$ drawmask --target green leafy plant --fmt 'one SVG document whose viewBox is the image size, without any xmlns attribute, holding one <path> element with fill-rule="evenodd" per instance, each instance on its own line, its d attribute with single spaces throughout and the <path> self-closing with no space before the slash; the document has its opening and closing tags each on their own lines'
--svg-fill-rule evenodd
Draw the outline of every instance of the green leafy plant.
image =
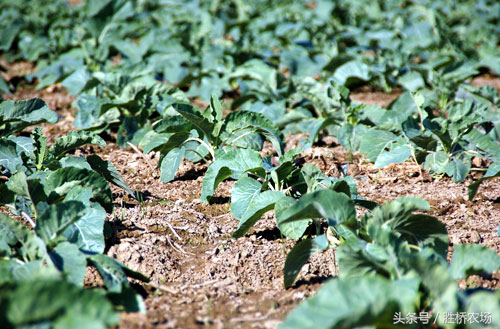
<svg viewBox="0 0 500 329">
<path fill-rule="evenodd" d="M 285 213 L 294 214 L 286 220 L 301 220 L 299 214 L 309 209 L 324 211 L 329 223 L 337 224 L 330 227 L 338 238 L 337 257 L 340 277 L 332 279 L 314 296 L 302 304 L 281 324 L 279 328 L 350 328 L 359 326 L 408 327 L 405 322 L 398 325 L 393 321 L 397 314 L 428 312 L 440 326 L 473 328 L 475 324 L 446 324 L 440 315 L 444 312 L 487 312 L 497 310 L 499 306 L 497 292 L 478 290 L 460 290 L 455 280 L 477 273 L 491 273 L 500 268 L 500 257 L 493 251 L 480 245 L 456 246 L 451 265 L 446 262 L 448 240 L 445 226 L 435 218 L 424 214 L 411 214 L 416 210 L 426 210 L 430 207 L 425 201 L 413 198 L 400 198 L 375 208 L 359 221 L 350 219 L 355 214 L 353 206 L 338 207 L 338 201 L 330 212 L 327 204 L 309 202 L 303 206 L 290 208 Z M 306 260 L 309 255 L 328 246 L 327 239 L 320 236 L 307 243 L 302 241 L 300 253 L 297 246 L 287 255 L 295 258 L 286 262 L 300 269 L 303 263 L 297 260 Z M 290 271 L 291 276 L 287 282 L 285 269 L 285 283 L 291 284 L 299 270 Z M 363 295 L 354 303 L 349 296 Z M 492 302 L 487 307 L 481 302 L 483 298 Z M 418 322 L 413 325 L 418 328 Z"/>
<path fill-rule="evenodd" d="M 105 146 L 105 142 L 99 137 L 90 132 L 78 131 L 59 137 L 50 147 L 39 126 L 31 134 L 31 138 L 17 136 L 0 137 L 0 168 L 4 178 L 0 184 L 0 204 L 7 206 L 19 219 L 13 219 L 1 213 L 0 218 L 0 270 L 4 275 L 1 283 L 6 290 L 0 297 L 3 310 L 14 310 L 12 292 L 53 287 L 59 280 L 63 288 L 69 285 L 68 292 L 57 297 L 58 304 L 52 309 L 42 309 L 31 318 L 32 306 L 29 301 L 12 313 L 1 313 L 0 317 L 10 326 L 47 321 L 63 326 L 72 321 L 71 316 L 84 317 L 84 323 L 99 323 L 106 326 L 116 323 L 116 316 L 110 307 L 111 303 L 125 311 L 144 311 L 144 304 L 141 297 L 129 286 L 127 276 L 147 282 L 149 279 L 103 254 L 105 246 L 103 230 L 106 212 L 112 212 L 112 196 L 108 181 L 121 187 L 134 197 L 136 197 L 112 164 L 95 155 L 84 158 L 65 155 L 71 151 L 88 143 Z M 2 103 L 10 112 L 3 117 L 5 130 L 17 131 L 31 124 L 45 120 L 51 113 L 39 99 L 28 101 Z M 75 298 L 76 306 L 70 307 L 63 304 L 73 302 L 70 297 L 81 292 L 87 266 L 95 267 L 103 279 L 108 294 L 83 292 L 82 298 Z M 89 304 L 92 300 L 103 307 L 102 313 Z M 52 292 L 45 291 L 40 295 L 49 298 Z M 85 315 L 85 308 L 91 313 Z M 103 317 L 107 314 L 109 319 Z"/>
<path fill-rule="evenodd" d="M 458 99 L 447 105 L 447 119 L 434 116 L 431 108 L 422 94 L 404 94 L 387 111 L 380 109 L 372 113 L 366 113 L 374 122 L 377 126 L 366 131 L 360 144 L 360 152 L 366 153 L 367 158 L 375 163 L 374 168 L 381 168 L 391 163 L 403 162 L 410 158 L 421 164 L 432 173 L 449 175 L 456 183 L 464 181 L 471 168 L 471 161 L 473 157 L 486 158 L 493 162 L 497 161 L 500 149 L 497 144 L 495 135 L 491 134 L 491 124 L 497 120 L 497 115 L 491 105 L 486 102 L 475 101 L 469 97 L 463 99 Z M 488 175 L 495 175 L 492 170 Z"/>
<path fill-rule="evenodd" d="M 173 104 L 174 108 L 180 115 L 167 117 L 158 122 L 154 128 L 155 134 L 146 137 L 149 141 L 145 146 L 143 151 L 147 153 L 154 151 L 160 152 L 160 168 L 162 173 L 161 180 L 167 182 L 173 179 L 183 157 L 192 162 L 221 160 L 232 157 L 227 153 L 232 151 L 227 148 L 231 146 L 246 149 L 262 149 L 264 138 L 271 142 L 279 154 L 283 154 L 283 134 L 264 116 L 257 113 L 242 111 L 233 112 L 224 118 L 222 116 L 222 106 L 215 96 L 211 98 L 211 104 L 203 113 L 190 104 L 180 103 Z"/>
</svg>

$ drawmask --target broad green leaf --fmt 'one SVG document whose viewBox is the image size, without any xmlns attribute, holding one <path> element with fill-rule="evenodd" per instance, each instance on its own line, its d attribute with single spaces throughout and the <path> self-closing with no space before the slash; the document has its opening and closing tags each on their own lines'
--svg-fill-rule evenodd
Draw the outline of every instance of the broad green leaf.
<svg viewBox="0 0 500 329">
<path fill-rule="evenodd" d="M 409 312 L 415 312 L 415 304 L 419 295 L 418 288 L 420 280 L 412 279 L 392 281 L 376 276 L 363 277 L 340 279 L 332 279 L 323 286 L 316 295 L 302 303 L 277 327 L 281 329 L 329 329 L 333 328 L 340 329 L 360 328 L 366 326 L 370 326 L 376 323 L 379 327 L 394 328 L 393 319 L 396 311 L 405 314 Z"/>
<path fill-rule="evenodd" d="M 260 219 L 264 213 L 273 209 L 276 202 L 280 199 L 284 197 L 283 193 L 279 191 L 264 191 L 251 200 L 245 212 L 241 218 L 238 228 L 232 235 L 233 238 L 237 238 L 241 237 Z"/>
<path fill-rule="evenodd" d="M 64 197 L 67 194 L 74 188 L 78 186 L 91 188 L 93 193 L 93 199 L 101 204 L 108 212 L 112 212 L 112 196 L 109 184 L 101 175 L 96 172 L 81 168 L 71 167 L 67 167 L 65 168 L 61 168 L 53 172 L 48 175 L 44 189 L 50 200 L 57 200 Z"/>
<path fill-rule="evenodd" d="M 25 173 L 20 171 L 15 174 L 11 176 L 9 180 L 6 184 L 7 188 L 12 192 L 29 200 L 34 204 L 31 205 L 35 206 L 41 201 L 45 201 L 46 197 L 39 180 L 35 178 L 31 178 L 27 177 Z"/>
<path fill-rule="evenodd" d="M 78 201 L 83 203 L 86 207 L 80 219 L 68 227 L 62 234 L 68 241 L 76 245 L 82 252 L 90 254 L 100 253 L 104 252 L 105 244 L 103 232 L 104 223 L 106 216 L 106 211 L 97 203 L 89 201 L 92 197 L 92 190 L 88 187 L 84 188 L 78 187 L 71 190 L 66 196 L 64 201 Z"/>
<path fill-rule="evenodd" d="M 178 133 L 170 134 L 161 134 L 157 136 L 153 139 L 144 147 L 143 152 L 147 154 L 152 151 L 160 151 L 162 158 L 166 155 L 172 150 L 186 143 L 186 140 L 192 136 L 190 132 L 183 131 Z"/>
<path fill-rule="evenodd" d="M 376 160 L 374 165 L 374 169 L 382 168 L 389 164 L 394 163 L 401 163 L 407 160 L 411 155 L 411 149 L 410 145 L 406 144 L 407 145 L 399 145 L 393 148 L 389 151 L 383 150 L 378 156 Z"/>
<path fill-rule="evenodd" d="M 360 152 L 365 153 L 368 159 L 373 162 L 377 161 L 378 157 L 389 149 L 389 150 L 396 146 L 404 146 L 403 139 L 388 131 L 382 130 L 370 130 L 365 134 L 364 134 L 360 144 Z M 400 153 L 404 155 L 407 149 L 402 148 Z M 385 159 L 388 157 L 384 155 Z"/>
<path fill-rule="evenodd" d="M 279 200 L 275 207 L 276 217 L 279 225 L 293 221 L 314 218 L 324 218 L 328 220 L 329 225 L 334 226 L 338 224 L 353 221 L 356 217 L 356 213 L 353 200 L 344 194 L 328 190 L 320 190 L 315 192 L 304 195 L 292 205 L 287 199 Z"/>
<path fill-rule="evenodd" d="M 309 259 L 313 255 L 319 251 L 327 249 L 329 245 L 325 234 L 317 237 L 313 239 L 308 239 L 298 242 L 292 249 L 288 254 L 285 262 L 284 269 L 284 284 L 285 288 L 289 288 L 294 282 L 302 267 Z"/>
<path fill-rule="evenodd" d="M 53 205 L 49 205 L 39 216 L 37 219 L 37 226 L 35 227 L 35 231 L 46 244 L 54 242 L 57 238 L 61 236 L 63 231 L 76 222 L 81 218 L 85 211 L 85 207 L 81 202 L 75 201 L 68 201 Z"/>
<path fill-rule="evenodd" d="M 415 71 L 410 71 L 401 76 L 398 80 L 399 84 L 400 84 L 407 90 L 413 92 L 418 90 L 421 88 L 425 87 L 425 82 L 420 73 L 419 73 Z"/>
<path fill-rule="evenodd" d="M 100 137 L 91 132 L 83 131 L 70 131 L 66 136 L 60 137 L 56 139 L 54 144 L 50 147 L 49 151 L 52 156 L 59 158 L 67 152 L 87 144 L 92 144 L 100 146 L 106 146 L 105 141 Z"/>
<path fill-rule="evenodd" d="M 161 174 L 160 180 L 163 182 L 168 182 L 174 179 L 177 171 L 181 162 L 184 157 L 185 153 L 185 147 L 178 147 L 180 148 L 175 148 L 169 151 L 163 159 L 160 166 Z"/>
<path fill-rule="evenodd" d="M 291 162 L 293 162 L 303 151 L 304 150 L 300 147 L 295 148 L 291 149 L 281 156 L 279 160 L 280 160 L 280 163 Z"/>
<path fill-rule="evenodd" d="M 484 273 L 491 274 L 500 268 L 500 256 L 493 250 L 480 245 L 457 245 L 454 247 L 454 251 L 450 269 L 450 273 L 454 279 L 463 279 L 470 275 Z"/>
<path fill-rule="evenodd" d="M 20 252 L 23 256 L 30 260 L 40 259 L 46 257 L 46 246 L 44 242 L 25 226 L 19 222 L 3 214 L 0 214 L 0 231 L 4 240 L 4 244 L 3 248 L 11 248 L 16 246 L 19 242 L 23 249 Z"/>
<path fill-rule="evenodd" d="M 0 92 L 2 92 L 6 94 L 11 94 L 9 86 L 5 80 L 1 77 L 0 78 Z M 0 36 L 0 41 L 2 38 L 2 36 Z M 1 30 L 0 32 L 1 34 Z"/>
<path fill-rule="evenodd" d="M 418 111 L 418 109 L 412 96 L 410 92 L 405 92 L 399 97 L 389 106 L 389 110 L 385 111 L 381 118 L 379 120 L 378 125 L 381 125 L 390 129 L 401 129 L 402 124 L 413 114 Z"/>
<path fill-rule="evenodd" d="M 154 125 L 154 131 L 161 133 L 173 133 L 191 130 L 192 124 L 189 120 L 180 115 L 171 116 L 164 118 Z"/>
<path fill-rule="evenodd" d="M 53 329 L 64 329 L 68 328 L 77 329 L 105 329 L 104 324 L 100 321 L 96 319 L 91 315 L 87 315 L 83 313 L 77 313 L 70 315 L 64 315 L 56 320 L 53 325 Z"/>
<path fill-rule="evenodd" d="M 93 128 L 105 125 L 99 117 L 101 112 L 101 108 L 104 100 L 98 98 L 94 96 L 82 94 L 73 102 L 73 107 L 78 108 L 73 125 L 78 129 L 85 129 L 93 127 Z"/>
<path fill-rule="evenodd" d="M 424 169 L 429 170 L 433 173 L 440 174 L 444 173 L 446 164 L 449 162 L 449 158 L 447 154 L 445 152 L 441 151 L 437 151 L 431 153 L 427 155 L 424 165 Z"/>
<path fill-rule="evenodd" d="M 69 94 L 76 95 L 80 94 L 90 79 L 90 75 L 86 67 L 84 66 L 75 71 L 67 77 L 62 81 L 62 85 L 67 89 Z"/>
<path fill-rule="evenodd" d="M 302 219 L 285 222 L 281 222 L 277 214 L 277 224 L 282 234 L 289 238 L 296 240 L 300 239 L 303 235 L 308 226 L 312 223 L 311 219 L 309 218 Z M 285 197 L 280 200 L 275 206 L 275 213 L 280 215 L 283 210 L 294 206 L 296 202 L 295 198 L 289 197 Z"/>
<path fill-rule="evenodd" d="M 280 156 L 284 153 L 284 143 L 283 145 L 284 136 L 282 132 L 268 119 L 263 114 L 247 111 L 236 111 L 230 113 L 224 120 L 224 124 L 222 127 L 220 138 L 226 141 L 227 144 L 231 144 L 239 136 L 234 133 L 244 130 L 246 132 L 248 128 L 254 128 L 249 130 L 265 136 L 273 145 Z"/>
<path fill-rule="evenodd" d="M 458 159 L 454 159 L 446 164 L 444 168 L 445 171 L 447 175 L 451 177 L 454 182 L 460 182 L 464 181 L 470 169 L 470 164 L 465 164 L 462 160 Z"/>
<path fill-rule="evenodd" d="M 156 133 L 151 136 L 147 136 L 149 137 L 147 141 L 148 142 L 143 143 L 141 140 L 141 144 L 144 144 L 143 150 L 143 154 L 147 154 L 153 151 L 157 151 L 162 145 L 168 142 L 169 142 L 170 137 L 171 137 L 175 134 L 171 133 L 160 133 L 158 134 Z M 187 139 L 189 135 L 184 132 L 185 136 L 185 139 Z"/>
<path fill-rule="evenodd" d="M 350 152 L 353 153 L 359 149 L 359 146 L 362 139 L 367 130 L 367 127 L 361 124 L 358 124 L 354 126 L 350 124 L 345 124 L 341 126 L 337 133 L 337 138 L 340 145 L 341 145 Z"/>
<path fill-rule="evenodd" d="M 16 166 L 23 163 L 21 158 L 18 153 L 18 149 L 16 143 L 10 140 L 2 138 L 0 141 L 0 166 L 6 169 L 11 173 L 16 173 Z"/>
<path fill-rule="evenodd" d="M 90 323 L 100 322 L 100 328 L 108 327 L 119 323 L 119 316 L 115 312 L 112 305 L 100 290 L 90 289 L 83 289 L 61 280 L 38 280 L 36 281 L 26 281 L 15 285 L 9 295 L 7 314 L 8 321 L 17 327 L 38 324 L 42 325 L 50 321 L 56 321 L 62 317 L 80 314 L 84 314 L 93 320 Z"/>
<path fill-rule="evenodd" d="M 499 174 L 500 172 L 500 161 L 499 161 L 491 164 L 488 168 L 486 173 L 484 177 L 486 178 L 493 177 Z"/>
<path fill-rule="evenodd" d="M 184 157 L 185 159 L 194 163 L 198 162 L 204 159 L 204 161 L 209 160 L 211 159 L 211 155 L 210 152 L 205 145 L 196 140 L 191 140 L 184 143 L 184 145 L 185 150 Z"/>
<path fill-rule="evenodd" d="M 127 277 L 123 269 L 121 264 L 116 260 L 112 258 L 102 254 L 97 254 L 89 257 L 88 258 L 94 266 L 95 266 L 104 282 L 105 285 L 109 292 L 114 293 L 121 293 L 123 288 L 128 285 Z"/>
<path fill-rule="evenodd" d="M 11 270 L 14 281 L 21 282 L 32 280 L 54 279 L 63 280 L 64 276 L 56 268 L 46 263 L 50 260 L 48 255 L 44 255 L 43 259 L 29 261 L 25 263 L 21 263 L 17 262 L 17 265 L 12 267 Z"/>
<path fill-rule="evenodd" d="M 260 194 L 262 188 L 262 184 L 256 180 L 252 178 L 248 177 L 242 177 L 234 184 L 231 193 L 231 212 L 234 218 L 241 219 L 245 213 L 248 207 L 251 202 L 256 196 Z"/>
<path fill-rule="evenodd" d="M 95 171 L 102 175 L 106 180 L 123 189 L 132 197 L 136 198 L 134 193 L 124 180 L 110 161 L 103 160 L 97 155 L 89 155 L 86 159 L 91 168 Z"/>
<path fill-rule="evenodd" d="M 229 152 L 224 154 L 210 164 L 203 180 L 201 199 L 203 202 L 208 203 L 211 196 L 213 195 L 216 188 L 222 181 L 230 177 L 239 178 L 246 172 L 250 170 L 262 167 L 262 160 L 260 155 L 257 151 L 249 149 L 231 149 Z"/>
<path fill-rule="evenodd" d="M 254 80 L 259 82 L 269 91 L 275 91 L 277 88 L 277 73 L 276 69 L 265 63 L 261 60 L 257 59 L 252 59 L 239 66 L 238 66 L 236 70 L 230 75 L 229 79 L 249 79 Z"/>
<path fill-rule="evenodd" d="M 52 279 L 62 279 L 63 277 L 58 270 L 51 266 L 47 266 L 44 260 L 36 260 L 24 262 L 24 263 L 15 258 L 6 259 L 0 260 L 0 281 L 0 285 L 5 283 L 22 282 L 31 280 Z"/>
<path fill-rule="evenodd" d="M 338 247 L 336 252 L 336 256 L 338 260 L 339 272 L 339 277 L 344 278 L 365 276 L 376 275 L 380 275 L 388 278 L 395 277 L 395 266 L 398 266 L 397 259 L 393 246 L 385 246 L 375 243 L 368 243 L 363 240 L 352 239 L 347 240 Z"/>
<path fill-rule="evenodd" d="M 76 245 L 69 242 L 63 242 L 58 244 L 54 250 L 50 254 L 51 259 L 56 268 L 61 271 L 65 273 L 67 281 L 78 286 L 83 287 L 83 283 L 85 276 L 87 263 L 86 258 Z"/>
<path fill-rule="evenodd" d="M 356 79 L 358 80 L 369 81 L 371 76 L 370 70 L 369 66 L 361 62 L 357 61 L 352 61 L 344 64 L 337 68 L 334 74 L 333 78 L 338 84 L 347 86 L 353 83 Z"/>
<path fill-rule="evenodd" d="M 416 210 L 429 210 L 429 204 L 424 200 L 411 197 L 404 197 L 384 204 L 374 209 L 368 218 L 367 227 L 367 231 L 374 241 L 381 245 L 386 245 L 390 243 L 391 239 L 390 234 L 397 234 L 398 240 L 402 241 L 406 241 L 410 244 L 433 249 L 436 253 L 442 256 L 446 255 L 448 248 L 448 238 L 446 226 L 434 217 L 423 214 L 411 214 Z"/>
<path fill-rule="evenodd" d="M 471 323 L 474 321 L 471 321 L 467 328 L 475 329 L 484 328 L 487 321 L 489 327 L 495 328 L 500 327 L 500 317 L 499 313 L 500 305 L 500 294 L 498 290 L 491 291 L 483 290 L 472 294 L 469 298 L 467 304 L 466 313 L 471 314 L 474 319 L 474 316 L 483 314 L 483 321 L 478 323 Z M 479 320 L 482 318 L 479 315 Z M 491 316 L 491 319 L 488 317 Z M 500 64 L 499 67 L 500 70 Z"/>
<path fill-rule="evenodd" d="M 199 131 L 210 140 L 212 140 L 212 135 L 214 124 L 210 123 L 207 119 L 202 116 L 201 112 L 196 111 L 193 105 L 184 103 L 177 103 L 173 105 L 174 109 L 186 119 L 196 126 Z"/>
<path fill-rule="evenodd" d="M 22 130 L 26 127 L 44 122 L 48 122 L 53 123 L 57 122 L 57 114 L 49 109 L 46 103 L 42 100 L 37 98 L 29 99 L 28 100 L 16 101 L 9 100 L 0 102 L 0 136 L 6 136 L 14 132 Z"/>
<path fill-rule="evenodd" d="M 23 24 L 19 21 L 18 20 L 18 24 L 14 24 L 7 26 L 3 26 L 3 27 L 0 32 L 0 49 L 4 51 L 6 51 L 10 49 L 13 42 L 18 34 L 22 29 L 24 24 Z"/>
</svg>

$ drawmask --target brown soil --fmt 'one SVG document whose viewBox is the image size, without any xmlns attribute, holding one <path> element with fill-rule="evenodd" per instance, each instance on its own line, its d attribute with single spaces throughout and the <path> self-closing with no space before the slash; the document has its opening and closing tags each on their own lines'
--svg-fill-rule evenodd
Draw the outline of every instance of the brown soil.
<svg viewBox="0 0 500 329">
<path fill-rule="evenodd" d="M 121 190 L 114 188 L 115 212 L 107 217 L 115 232 L 108 243 L 107 254 L 150 277 L 153 282 L 141 286 L 147 306 L 147 314 L 124 314 L 119 328 L 275 328 L 296 305 L 315 292 L 324 281 L 337 273 L 332 249 L 316 255 L 303 269 L 293 287 L 287 290 L 283 286 L 283 267 L 286 254 L 293 245 L 292 241 L 281 238 L 272 212 L 265 215 L 245 237 L 235 240 L 229 238 L 239 223 L 231 217 L 229 200 L 232 181 L 225 182 L 216 190 L 215 204 L 207 205 L 200 202 L 201 185 L 206 165 L 195 165 L 184 161 L 174 181 L 161 184 L 156 154 L 144 155 L 131 148 L 121 148 L 110 142 L 106 147 L 85 147 L 80 152 L 84 154 L 95 153 L 112 162 L 132 189 L 142 192 L 145 198 L 140 202 L 133 200 Z M 367 162 L 362 155 L 354 154 L 353 158 L 331 138 L 325 138 L 321 147 L 315 147 L 302 155 L 306 162 L 317 164 L 328 176 L 340 177 L 339 167 L 348 163 L 348 174 L 355 178 L 360 195 L 370 200 L 385 202 L 401 196 L 416 196 L 428 200 L 431 205 L 430 214 L 436 216 L 448 226 L 451 247 L 457 244 L 480 243 L 500 252 L 500 239 L 497 235 L 500 213 L 500 181 L 496 179 L 484 183 L 474 201 L 467 201 L 466 188 L 475 178 L 469 178 L 465 184 L 456 184 L 446 177 L 433 177 L 426 173 L 420 176 L 420 168 L 412 163 L 395 164 L 379 170 Z M 71 99 L 60 86 L 37 91 L 30 86 L 25 86 L 7 98 L 16 99 L 42 97 L 63 119 L 50 128 L 45 125 L 45 132 L 54 137 L 71 129 Z M 352 95 L 354 100 L 387 105 L 399 92 L 389 95 L 365 92 Z M 483 286 L 499 288 L 499 279 L 495 277 L 486 279 L 477 276 L 461 282 L 461 286 Z M 287 148 L 296 145 L 303 136 L 296 135 L 287 137 Z M 90 285 L 96 285 L 95 273 L 89 272 L 86 282 Z"/>
</svg>

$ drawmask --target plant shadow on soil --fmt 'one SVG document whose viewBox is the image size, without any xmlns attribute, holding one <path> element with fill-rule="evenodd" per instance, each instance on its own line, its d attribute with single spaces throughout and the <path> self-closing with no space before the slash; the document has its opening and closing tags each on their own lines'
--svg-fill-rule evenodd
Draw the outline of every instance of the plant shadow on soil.
<svg viewBox="0 0 500 329">
<path fill-rule="evenodd" d="M 198 179 L 199 177 L 203 177 L 206 171 L 206 168 L 200 169 L 196 169 L 192 168 L 194 169 L 190 169 L 183 174 L 175 178 L 174 181 L 190 181 Z"/>
<path fill-rule="evenodd" d="M 317 276 L 311 277 L 308 279 L 298 279 L 290 289 L 297 289 L 301 287 L 302 286 L 309 286 L 321 284 L 325 283 L 328 280 L 334 278 L 334 276 L 329 275 L 327 276 L 323 275 L 321 276 Z"/>
<path fill-rule="evenodd" d="M 210 202 L 211 205 L 215 205 L 214 204 L 218 205 L 229 204 L 230 200 L 230 197 L 216 196 L 215 197 L 211 197 Z"/>
<path fill-rule="evenodd" d="M 282 239 L 283 237 L 278 227 L 275 227 L 271 229 L 266 229 L 259 231 L 254 232 L 249 235 L 254 235 L 259 239 L 264 239 L 268 241 L 274 241 Z"/>
</svg>

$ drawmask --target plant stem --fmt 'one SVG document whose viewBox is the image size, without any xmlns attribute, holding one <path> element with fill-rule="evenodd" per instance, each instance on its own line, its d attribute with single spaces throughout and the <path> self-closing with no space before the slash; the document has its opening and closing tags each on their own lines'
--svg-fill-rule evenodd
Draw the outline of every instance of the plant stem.
<svg viewBox="0 0 500 329">
<path fill-rule="evenodd" d="M 189 141 L 196 141 L 205 146 L 211 155 L 213 160 L 215 160 L 215 156 L 213 148 L 208 144 L 202 140 L 198 138 L 194 137 L 190 137 L 184 142 L 187 143 Z"/>
</svg>

